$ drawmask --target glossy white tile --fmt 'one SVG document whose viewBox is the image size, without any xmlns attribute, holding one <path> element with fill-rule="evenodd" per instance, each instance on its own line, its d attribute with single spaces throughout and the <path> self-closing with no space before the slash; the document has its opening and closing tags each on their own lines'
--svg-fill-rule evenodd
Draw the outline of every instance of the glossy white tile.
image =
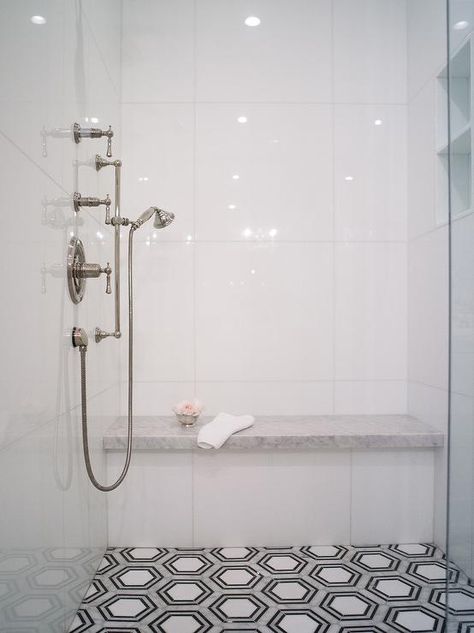
<svg viewBox="0 0 474 633">
<path fill-rule="evenodd" d="M 349 541 L 350 454 L 346 451 L 326 451 L 317 453 L 282 451 L 277 453 L 245 452 L 196 453 L 194 457 L 194 543 L 199 546 L 212 545 L 242 546 L 263 544 L 274 545 L 313 543 L 318 544 Z M 330 491 L 325 483 L 328 475 L 332 482 Z M 302 519 L 295 522 L 295 515 Z M 327 508 L 321 513 L 321 507 Z"/>
<path fill-rule="evenodd" d="M 137 240 L 157 239 L 161 241 L 185 241 L 193 238 L 194 228 L 193 214 L 194 150 L 194 109 L 192 105 L 184 104 L 129 104 L 122 107 L 123 141 L 123 167 L 124 181 L 122 199 L 124 214 L 134 218 L 151 205 L 171 211 L 175 214 L 175 221 L 163 231 L 154 231 L 152 221 L 144 226 L 136 236 Z"/>
<path fill-rule="evenodd" d="M 359 381 L 335 381 L 334 414 L 402 414 L 406 412 L 407 402 L 407 386 L 405 381 L 374 381 L 363 380 Z"/>
<path fill-rule="evenodd" d="M 439 158 L 436 154 L 438 133 L 437 132 L 438 119 L 437 114 L 437 81 L 433 79 L 424 84 L 422 88 L 409 103 L 407 112 L 408 122 L 407 146 L 408 180 L 408 238 L 413 238 L 434 228 L 441 218 L 440 207 L 445 201 L 441 193 L 441 187 L 443 183 L 440 179 Z"/>
<path fill-rule="evenodd" d="M 194 379 L 194 338 L 193 271 L 193 247 L 185 244 L 167 243 L 151 239 L 151 242 L 140 242 L 136 243 L 134 268 L 135 274 L 135 365 L 134 376 L 137 381 L 189 381 Z"/>
<path fill-rule="evenodd" d="M 413 2 L 407 2 L 407 55 L 408 97 L 413 98 L 427 81 L 437 75 L 445 63 L 446 59 L 446 4 L 441 0 L 417 0 Z"/>
<path fill-rule="evenodd" d="M 336 105 L 334 113 L 335 134 L 334 138 L 335 166 L 335 232 L 337 241 L 402 241 L 406 239 L 406 125 L 405 106 L 386 106 Z"/>
<path fill-rule="evenodd" d="M 432 542 L 433 536 L 432 522 L 433 510 L 433 451 L 421 449 L 412 449 L 408 451 L 387 449 L 374 451 L 361 450 L 352 452 L 352 484 L 351 543 L 355 545 L 366 545 L 374 543 L 415 543 Z"/>
<path fill-rule="evenodd" d="M 223 3 L 218 0 L 201 0 L 197 5 L 196 34 L 196 93 L 198 101 L 230 101 L 234 102 L 257 101 L 300 101 L 330 102 L 331 98 L 331 3 L 327 0 L 295 0 L 290 3 L 275 3 L 270 0 L 258 0 L 252 3 Z M 248 27 L 244 21 L 250 14 L 261 18 L 260 26 Z"/>
<path fill-rule="evenodd" d="M 330 106 L 323 105 L 253 104 L 200 104 L 197 109 L 196 148 L 196 236 L 202 240 L 267 240 L 271 241 L 290 240 L 331 240 L 333 236 L 333 206 L 332 173 L 333 168 L 332 115 Z M 244 125 L 238 122 L 239 115 L 248 119 Z"/>
<path fill-rule="evenodd" d="M 154 453 L 142 452 L 136 455 L 127 478 L 122 487 L 109 495 L 109 534 L 108 538 L 109 546 L 132 545 L 138 547 L 152 547 L 158 544 L 165 546 L 190 546 L 192 542 L 192 528 L 193 522 L 192 511 L 192 457 L 190 452 L 180 454 L 163 452 L 158 455 Z M 121 452 L 108 455 L 108 474 L 111 479 L 117 476 L 122 466 L 124 456 Z M 145 507 L 149 510 L 145 513 L 141 510 Z"/>
<path fill-rule="evenodd" d="M 406 101 L 406 2 L 402 0 L 360 0 L 356 3 L 351 0 L 335 0 L 333 4 L 334 18 L 333 26 L 334 50 L 334 98 L 336 102 L 351 103 L 388 103 L 401 104 Z"/>
<path fill-rule="evenodd" d="M 333 381 L 303 382 L 294 382 L 285 380 L 280 382 L 261 382 L 257 381 L 237 382 L 197 382 L 196 387 L 197 398 L 205 404 L 207 414 L 213 415 L 221 411 L 228 411 L 234 414 L 241 414 L 250 413 L 254 415 L 316 415 L 331 414 L 333 410 Z"/>
<path fill-rule="evenodd" d="M 406 246 L 401 243 L 336 244 L 335 301 L 335 380 L 406 380 Z"/>
<path fill-rule="evenodd" d="M 122 73 L 122 102 L 135 102 L 192 101 L 194 97 L 194 3 L 187 0 L 177 0 L 171 3 L 161 0 L 123 0 Z"/>
<path fill-rule="evenodd" d="M 409 351 L 408 372 L 410 380 L 441 388 L 447 388 L 448 356 L 448 244 L 448 227 L 442 227 L 410 242 L 409 249 L 408 287 L 409 306 L 408 327 L 408 347 Z"/>
<path fill-rule="evenodd" d="M 294 381 L 332 379 L 332 246 L 327 244 L 240 244 L 223 244 L 197 244 L 196 249 L 196 372 L 198 381 L 285 380 Z"/>
</svg>

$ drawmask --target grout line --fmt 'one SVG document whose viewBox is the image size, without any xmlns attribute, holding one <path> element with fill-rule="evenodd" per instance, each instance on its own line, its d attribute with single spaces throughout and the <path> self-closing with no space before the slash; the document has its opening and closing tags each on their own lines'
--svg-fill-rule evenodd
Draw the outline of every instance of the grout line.
<svg viewBox="0 0 474 633">
<path fill-rule="evenodd" d="M 386 107 L 406 107 L 408 102 L 386 102 L 382 101 L 378 102 L 362 102 L 340 101 L 282 101 L 262 100 L 258 101 L 250 100 L 227 100 L 229 101 L 197 100 L 190 99 L 188 100 L 175 100 L 126 101 L 122 101 L 123 105 L 131 106 L 138 105 L 142 106 L 157 105 L 191 105 L 195 103 L 197 105 L 218 105 L 239 106 L 246 105 L 267 106 L 280 105 L 309 106 L 331 106 L 335 105 L 340 106 Z"/>
<path fill-rule="evenodd" d="M 407 383 L 406 379 L 402 378 L 390 379 L 339 379 L 335 378 L 321 379 L 296 379 L 261 379 L 253 380 L 231 379 L 226 380 L 218 379 L 197 379 L 196 384 L 310 384 L 323 384 L 336 382 L 339 383 Z M 161 379 L 157 380 L 134 380 L 135 384 L 173 384 L 192 383 L 193 379 L 171 380 L 166 380 Z"/>
<path fill-rule="evenodd" d="M 196 232 L 197 183 L 197 107 L 196 103 L 197 93 L 197 0 L 193 0 L 193 186 L 193 196 L 192 235 L 194 239 Z M 193 296 L 192 300 L 193 308 L 193 322 L 192 326 L 193 330 L 192 334 L 193 338 L 193 388 L 194 398 L 197 398 L 196 389 L 197 367 L 197 343 L 196 328 L 197 324 L 196 315 L 197 296 L 196 277 L 196 244 L 193 238 L 192 249 L 192 286 Z M 196 529 L 195 520 L 195 492 L 194 478 L 195 460 L 194 451 L 191 451 L 191 539 L 193 547 L 195 544 L 195 533 Z"/>
<path fill-rule="evenodd" d="M 337 292 L 336 279 L 336 179 L 335 174 L 336 170 L 335 123 L 336 109 L 335 100 L 335 56 L 334 33 L 335 24 L 334 9 L 334 4 L 331 3 L 331 86 L 332 108 L 331 133 L 332 159 L 332 326 L 332 363 L 333 369 L 332 376 L 333 380 L 332 389 L 332 413 L 335 414 L 336 410 L 336 340 L 337 336 L 336 317 Z"/>
</svg>

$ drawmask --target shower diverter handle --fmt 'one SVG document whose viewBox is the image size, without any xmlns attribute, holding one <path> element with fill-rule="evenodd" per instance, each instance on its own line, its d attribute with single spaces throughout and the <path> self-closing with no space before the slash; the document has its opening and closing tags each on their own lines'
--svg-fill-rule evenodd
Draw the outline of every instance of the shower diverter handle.
<svg viewBox="0 0 474 633">
<path fill-rule="evenodd" d="M 108 261 L 105 267 L 100 266 L 100 264 L 90 263 L 82 263 L 78 262 L 73 265 L 73 276 L 79 279 L 98 278 L 102 273 L 106 275 L 106 293 L 111 295 L 111 279 L 112 269 Z"/>
</svg>

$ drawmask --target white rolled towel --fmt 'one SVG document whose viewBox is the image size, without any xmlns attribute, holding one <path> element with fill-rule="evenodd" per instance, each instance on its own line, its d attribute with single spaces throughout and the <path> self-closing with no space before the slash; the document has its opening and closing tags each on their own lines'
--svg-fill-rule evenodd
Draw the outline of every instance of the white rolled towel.
<svg viewBox="0 0 474 633">
<path fill-rule="evenodd" d="M 212 421 L 202 427 L 198 435 L 197 442 L 199 447 L 205 449 L 218 449 L 225 443 L 230 436 L 244 429 L 251 427 L 254 423 L 254 417 L 250 415 L 237 416 L 225 413 L 219 413 Z"/>
</svg>

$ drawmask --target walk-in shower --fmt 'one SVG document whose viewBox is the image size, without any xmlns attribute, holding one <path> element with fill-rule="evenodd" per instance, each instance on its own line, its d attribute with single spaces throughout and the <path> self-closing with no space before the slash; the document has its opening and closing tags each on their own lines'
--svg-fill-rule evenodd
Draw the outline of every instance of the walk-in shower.
<svg viewBox="0 0 474 633">
<path fill-rule="evenodd" d="M 224 630 L 266 633 L 474 633 L 474 377 L 473 142 L 474 0 L 0 0 L 0 182 L 2 291 L 0 397 L 0 627 L 1 633 L 218 633 Z"/>
</svg>

